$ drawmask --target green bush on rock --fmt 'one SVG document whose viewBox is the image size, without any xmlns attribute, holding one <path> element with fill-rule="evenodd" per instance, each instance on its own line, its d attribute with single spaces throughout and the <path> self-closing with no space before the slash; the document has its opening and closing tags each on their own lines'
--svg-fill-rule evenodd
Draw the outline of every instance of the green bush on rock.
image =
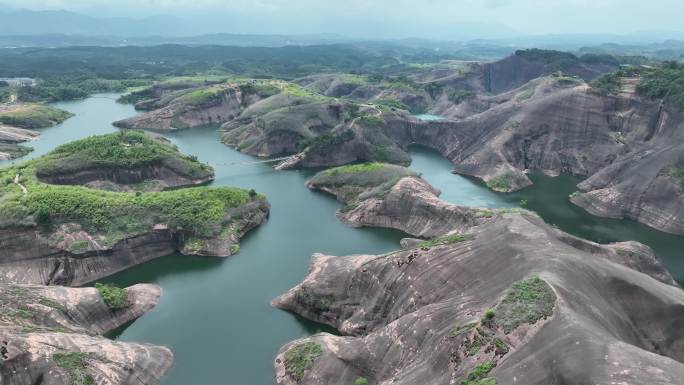
<svg viewBox="0 0 684 385">
<path fill-rule="evenodd" d="M 322 354 L 322 349 L 319 344 L 310 341 L 299 344 L 293 347 L 284 354 L 284 363 L 286 372 L 298 382 L 302 380 L 306 370 L 310 369 L 313 365 L 314 360 Z"/>
<path fill-rule="evenodd" d="M 496 314 L 496 323 L 503 327 L 504 331 L 508 333 L 512 331 L 522 324 L 531 324 L 548 317 L 552 315 L 556 299 L 556 295 L 548 284 L 539 277 L 534 277 L 514 284 L 512 289 L 495 308 Z"/>
<path fill-rule="evenodd" d="M 96 283 L 95 286 L 103 300 L 108 307 L 112 309 L 120 309 L 129 306 L 128 293 L 127 289 L 117 287 L 112 285 L 106 284 Z"/>
<path fill-rule="evenodd" d="M 491 189 L 498 192 L 508 192 L 511 188 L 511 186 L 514 176 L 513 172 L 506 172 L 496 176 L 488 180 L 486 184 Z"/>
<path fill-rule="evenodd" d="M 87 362 L 92 358 L 89 353 L 81 352 L 57 352 L 52 355 L 52 358 L 57 365 L 58 366 L 66 371 L 69 377 L 69 385 L 94 385 L 95 381 L 91 375 L 87 373 Z"/>
</svg>

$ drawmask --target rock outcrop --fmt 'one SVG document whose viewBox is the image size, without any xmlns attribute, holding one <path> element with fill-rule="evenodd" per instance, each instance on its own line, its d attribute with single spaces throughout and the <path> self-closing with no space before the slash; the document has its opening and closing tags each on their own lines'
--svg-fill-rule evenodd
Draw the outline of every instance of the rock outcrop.
<svg viewBox="0 0 684 385">
<path fill-rule="evenodd" d="M 3 384 L 12 385 L 37 384 L 71 385 L 78 384 L 105 384 L 120 385 L 157 384 L 172 365 L 173 356 L 170 350 L 160 346 L 112 341 L 101 336 L 139 317 L 156 305 L 162 290 L 155 285 L 136 285 L 126 289 L 127 303 L 121 308 L 111 309 L 95 288 L 69 288 L 2 284 L 0 290 L 2 299 L 0 321 L 0 378 Z"/>
<path fill-rule="evenodd" d="M 306 183 L 307 187 L 333 194 L 346 205 L 337 212 L 337 217 L 344 223 L 353 227 L 379 227 L 396 229 L 420 238 L 434 238 L 454 231 L 467 229 L 485 220 L 483 212 L 471 210 L 442 201 L 438 197 L 440 193 L 410 170 L 400 166 L 384 164 L 367 164 L 340 167 L 322 171 Z"/>
<path fill-rule="evenodd" d="M 34 139 L 40 135 L 38 132 L 31 130 L 2 125 L 0 123 L 0 160 L 11 160 L 22 156 L 31 151 L 30 147 L 23 146 L 20 144 Z"/>
<path fill-rule="evenodd" d="M 245 86 L 233 83 L 223 83 L 208 86 L 198 87 L 189 84 L 187 88 L 168 93 L 164 92 L 152 92 L 152 95 L 158 95 L 156 99 L 148 100 L 138 107 L 149 111 L 130 118 L 115 122 L 114 125 L 121 128 L 165 131 L 203 126 L 218 126 L 239 116 L 243 109 L 262 98 L 263 94 L 257 91 L 248 90 Z"/>
<path fill-rule="evenodd" d="M 39 137 L 40 133 L 33 129 L 46 128 L 61 123 L 73 115 L 71 113 L 48 106 L 32 104 L 0 104 L 0 161 L 19 158 L 31 152 L 33 148 L 21 144 Z"/>
<path fill-rule="evenodd" d="M 336 328 L 342 336 L 323 333 L 284 345 L 275 361 L 276 377 L 278 384 L 368 383 L 373 384 L 515 384 L 583 383 L 678 384 L 684 373 L 684 347 L 680 342 L 683 332 L 676 326 L 684 314 L 684 291 L 674 285 L 674 281 L 648 247 L 633 243 L 601 245 L 575 238 L 548 225 L 530 212 L 487 211 L 487 220 L 470 227 L 463 226 L 456 232 L 403 250 L 382 255 L 360 255 L 341 257 L 314 255 L 309 273 L 302 283 L 273 301 L 273 305 Z M 483 211 L 472 209 L 474 217 Z M 413 196 L 417 200 L 427 199 L 421 195 Z M 450 216 L 448 211 L 436 215 Z"/>
</svg>

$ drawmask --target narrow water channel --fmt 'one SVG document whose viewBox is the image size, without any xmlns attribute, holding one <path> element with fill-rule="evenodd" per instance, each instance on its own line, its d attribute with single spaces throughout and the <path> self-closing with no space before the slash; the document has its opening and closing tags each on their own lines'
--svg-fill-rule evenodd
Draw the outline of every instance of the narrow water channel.
<svg viewBox="0 0 684 385">
<path fill-rule="evenodd" d="M 166 135 L 184 152 L 196 155 L 202 161 L 210 163 L 216 170 L 215 186 L 227 185 L 254 189 L 266 195 L 272 206 L 271 217 L 267 223 L 244 237 L 239 255 L 227 259 L 187 257 L 176 255 L 160 258 L 110 277 L 104 281 L 127 285 L 144 282 L 155 283 L 163 287 L 163 296 L 158 306 L 145 316 L 115 334 L 115 338 L 126 341 L 147 342 L 169 346 L 175 353 L 175 364 L 162 385 L 215 384 L 274 385 L 272 362 L 279 347 L 290 340 L 317 332 L 321 327 L 270 307 L 269 301 L 299 282 L 305 276 L 310 256 L 316 252 L 338 255 L 358 253 L 381 253 L 396 249 L 402 236 L 399 232 L 379 229 L 350 229 L 337 221 L 334 214 L 339 205 L 332 197 L 306 189 L 303 182 L 314 173 L 307 171 L 275 171 L 268 165 L 226 166 L 225 163 L 253 159 L 221 144 L 214 129 L 193 129 Z M 484 207 L 517 207 L 521 200 L 526 200 L 528 208 L 537 211 L 546 220 L 573 234 L 603 242 L 634 239 L 648 244 L 656 250 L 679 280 L 684 282 L 684 238 L 664 234 L 633 222 L 598 219 L 569 204 L 567 198 L 578 181 L 570 177 L 549 178 L 534 176 L 535 186 L 514 194 L 507 195 L 493 193 L 477 182 L 451 173 L 452 165 L 433 150 L 418 147 L 410 149 L 413 160 L 412 168 L 422 173 L 425 179 L 443 191 L 442 199 L 462 205 Z M 115 95 L 103 95 L 82 101 L 56 104 L 77 115 L 56 127 L 43 130 L 42 138 L 31 144 L 36 150 L 29 157 L 42 155 L 60 144 L 83 137 L 115 131 L 110 122 L 136 114 L 132 107 L 114 103 Z"/>
</svg>

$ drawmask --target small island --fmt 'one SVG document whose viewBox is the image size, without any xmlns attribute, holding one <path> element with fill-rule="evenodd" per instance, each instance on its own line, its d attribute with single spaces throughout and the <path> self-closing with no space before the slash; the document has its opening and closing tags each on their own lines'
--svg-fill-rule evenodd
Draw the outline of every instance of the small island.
<svg viewBox="0 0 684 385">
<path fill-rule="evenodd" d="M 67 144 L 40 158 L 0 170 L 0 240 L 9 256 L 0 263 L 0 281 L 74 285 L 82 284 L 156 257 L 167 255 L 177 251 L 190 255 L 229 256 L 238 252 L 240 237 L 267 219 L 270 207 L 265 197 L 253 191 L 227 187 L 216 188 L 202 187 L 181 188 L 213 180 L 213 170 L 195 159 L 184 155 L 169 145 L 139 132 L 129 131 L 89 138 Z M 169 191 L 158 191 L 167 187 L 175 187 Z"/>
<path fill-rule="evenodd" d="M 47 105 L 39 104 L 0 104 L 0 160 L 9 160 L 19 158 L 26 155 L 32 151 L 32 148 L 21 144 L 37 137 L 41 134 L 33 130 L 37 129 L 50 127 L 61 123 L 74 115 L 70 113 Z"/>
</svg>

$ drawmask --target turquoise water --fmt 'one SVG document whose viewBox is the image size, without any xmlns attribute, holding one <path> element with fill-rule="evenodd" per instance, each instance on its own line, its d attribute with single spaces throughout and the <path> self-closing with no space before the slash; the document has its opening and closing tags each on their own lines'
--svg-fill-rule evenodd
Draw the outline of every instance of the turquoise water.
<svg viewBox="0 0 684 385">
<path fill-rule="evenodd" d="M 275 171 L 268 165 L 226 166 L 222 164 L 253 159 L 219 143 L 216 131 L 208 128 L 182 131 L 165 135 L 183 151 L 213 165 L 216 170 L 216 186 L 225 185 L 252 188 L 267 195 L 272 207 L 269 222 L 244 237 L 239 255 L 226 259 L 188 257 L 173 255 L 155 260 L 102 280 L 124 285 L 146 282 L 155 283 L 163 287 L 163 296 L 158 306 L 140 319 L 113 334 L 120 340 L 155 343 L 171 347 L 176 357 L 174 366 L 162 384 L 167 385 L 213 384 L 272 385 L 274 381 L 272 362 L 280 346 L 289 341 L 315 332 L 322 327 L 269 306 L 270 301 L 300 281 L 306 273 L 310 256 L 316 252 L 338 255 L 358 253 L 382 253 L 396 249 L 402 236 L 399 232 L 379 229 L 350 229 L 335 219 L 335 210 L 341 205 L 331 197 L 305 189 L 304 182 L 313 172 L 301 171 Z M 603 242 L 636 239 L 653 246 L 679 280 L 684 282 L 684 238 L 664 234 L 633 222 L 609 220 L 593 217 L 568 202 L 567 196 L 576 189 L 577 180 L 569 177 L 549 178 L 534 175 L 535 186 L 511 195 L 493 193 L 478 182 L 451 173 L 452 164 L 431 150 L 414 146 L 411 150 L 413 161 L 412 168 L 422 173 L 424 178 L 442 191 L 442 198 L 457 204 L 482 207 L 516 207 L 522 199 L 549 222 L 571 233 Z M 61 103 L 57 106 L 78 114 L 59 126 L 44 130 L 41 138 L 32 144 L 37 150 L 29 156 L 38 156 L 63 143 L 86 136 L 114 131 L 111 122 L 136 114 L 132 107 L 115 104 L 115 94 L 76 102 Z"/>
<path fill-rule="evenodd" d="M 425 121 L 435 121 L 443 120 L 447 119 L 441 116 L 429 114 L 417 114 L 419 115 L 414 115 L 417 119 Z"/>
</svg>

